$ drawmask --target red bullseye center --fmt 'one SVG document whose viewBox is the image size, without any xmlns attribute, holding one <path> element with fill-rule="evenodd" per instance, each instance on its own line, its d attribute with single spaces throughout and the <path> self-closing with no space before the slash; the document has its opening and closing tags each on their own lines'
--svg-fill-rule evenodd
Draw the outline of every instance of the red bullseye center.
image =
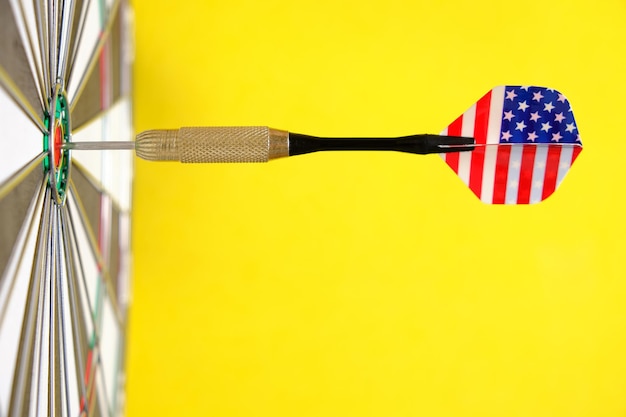
<svg viewBox="0 0 626 417">
<path fill-rule="evenodd" d="M 63 130 L 61 125 L 57 125 L 54 130 L 54 163 L 57 170 L 60 166 L 62 154 L 62 150 L 61 147 L 63 143 Z"/>
</svg>

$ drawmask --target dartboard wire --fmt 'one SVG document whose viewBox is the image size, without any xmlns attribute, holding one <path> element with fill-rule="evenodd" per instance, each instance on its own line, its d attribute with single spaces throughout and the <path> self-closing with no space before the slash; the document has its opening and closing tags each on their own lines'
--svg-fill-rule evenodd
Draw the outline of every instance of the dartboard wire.
<svg viewBox="0 0 626 417">
<path fill-rule="evenodd" d="M 92 308 L 87 293 L 87 285 L 83 271 L 83 290 L 91 313 L 89 316 L 92 326 L 91 336 L 85 335 L 85 340 L 88 340 L 88 349 L 86 349 L 85 368 L 83 376 L 85 380 L 86 390 L 86 396 L 81 402 L 83 405 L 88 403 L 88 410 L 92 410 L 94 402 L 94 396 L 97 365 L 99 358 L 100 329 L 101 325 L 99 319 L 100 315 L 100 300 L 102 293 L 100 289 L 101 285 L 101 277 L 98 278 L 95 299 L 96 297 L 96 306 Z M 67 209 L 70 220 L 68 223 L 73 232 L 74 240 L 74 244 L 78 244 L 76 233 L 76 226 L 74 226 L 74 217 L 71 210 Z M 80 252 L 76 252 L 80 260 Z M 82 268 L 82 258 L 80 261 Z"/>
<path fill-rule="evenodd" d="M 49 109 L 49 104 L 47 99 L 48 93 L 46 89 L 44 81 L 42 65 L 40 61 L 40 57 L 36 57 L 35 48 L 35 44 L 32 36 L 27 24 L 26 14 L 23 3 L 22 1 L 17 1 L 19 8 L 19 13 L 25 28 L 25 32 L 29 47 L 29 51 L 34 67 L 34 71 L 36 76 L 35 81 L 39 96 L 41 107 L 47 112 Z"/>
<path fill-rule="evenodd" d="M 22 262 L 24 261 L 24 255 L 29 244 L 29 237 L 35 224 L 37 210 L 41 205 L 42 199 L 46 189 L 47 184 L 44 181 L 40 186 L 38 192 L 34 194 L 32 199 L 26 212 L 29 219 L 27 222 L 25 221 L 18 235 L 25 237 L 20 248 L 19 247 L 19 252 L 14 252 L 9 259 L 7 265 L 11 265 L 13 256 L 18 256 L 16 264 L 7 291 L 6 302 L 0 307 L 0 326 L 1 328 L 6 317 L 6 312 L 15 286 Z M 5 276 L 0 279 L 0 290 L 8 282 Z"/>
<path fill-rule="evenodd" d="M 70 225 L 68 215 L 68 210 L 67 206 L 63 206 L 61 212 L 61 236 L 62 236 L 65 258 L 65 262 L 67 266 L 67 281 L 69 305 L 70 316 L 72 321 L 71 325 L 74 330 L 72 334 L 74 340 L 75 352 L 74 356 L 81 401 L 81 411 L 83 413 L 87 391 L 84 381 L 85 374 L 84 365 L 86 348 L 80 335 L 85 332 L 83 323 L 80 323 L 85 314 L 77 297 L 76 288 L 78 284 L 76 274 L 77 263 L 74 254 L 74 245 L 69 232 Z"/>
<path fill-rule="evenodd" d="M 88 412 L 87 417 L 90 417 L 94 415 L 97 408 L 96 405 L 99 399 L 97 395 L 94 395 L 96 388 L 95 376 L 96 372 L 96 365 L 91 365 L 92 369 L 86 372 L 90 372 L 89 376 L 88 387 L 87 408 Z"/>
<path fill-rule="evenodd" d="M 102 213 L 112 213 L 114 207 L 121 214 L 123 212 L 103 187 L 99 185 L 97 180 L 88 171 L 78 164 L 77 168 L 89 183 L 93 187 L 102 195 L 100 208 Z M 106 230 L 109 230 L 110 226 L 106 224 L 106 215 L 101 214 L 101 218 L 100 229 L 98 233 L 99 238 L 96 246 L 99 250 L 100 255 L 99 260 L 100 265 L 109 265 L 106 261 L 108 244 L 109 242 L 105 236 Z M 106 395 L 100 395 L 98 398 L 102 406 L 106 408 L 112 416 L 117 406 L 117 390 L 115 390 L 111 399 Z M 121 352 L 124 341 L 124 334 L 120 334 L 115 353 L 114 366 L 115 372 L 113 378 L 119 378 L 119 374 L 121 363 Z M 102 359 L 99 362 L 101 369 L 96 376 L 101 379 L 98 387 L 108 393 L 107 385 L 115 386 L 115 379 L 109 381 L 104 371 L 102 370 L 103 364 Z M 98 329 L 102 329 L 102 321 L 104 316 L 101 312 L 102 305 L 100 302 L 104 299 L 97 297 L 98 304 L 95 309 L 100 313 L 97 315 L 98 321 Z M 76 198 L 77 194 L 75 185 L 71 183 L 72 197 Z M 103 281 L 98 281 L 98 287 L 97 294 L 101 294 L 100 285 Z M 110 273 L 103 271 L 103 277 L 110 277 Z M 86 211 L 84 211 L 80 218 L 85 218 Z M 112 303 L 113 311 L 115 311 L 117 307 Z M 111 283 L 110 279 L 105 285 Z"/>
<path fill-rule="evenodd" d="M 50 0 L 47 2 L 48 8 L 47 16 L 48 20 L 48 36 L 49 48 L 48 50 L 50 70 L 50 81 L 52 85 L 56 84 L 56 76 L 58 68 L 58 59 L 59 21 L 59 0 Z"/>
<path fill-rule="evenodd" d="M 65 399 L 61 407 L 63 415 L 69 415 L 71 408 L 70 386 L 68 380 L 70 372 L 69 367 L 69 359 L 67 342 L 72 331 L 65 319 L 66 304 L 65 284 L 69 280 L 68 264 L 64 255 L 67 249 L 63 247 L 62 230 L 63 225 L 61 215 L 61 205 L 54 208 L 56 212 L 57 231 L 56 236 L 57 240 L 56 244 L 58 249 L 57 254 L 57 265 L 59 265 L 59 280 L 57 280 L 57 295 L 59 331 L 59 354 L 61 369 L 61 397 Z"/>
<path fill-rule="evenodd" d="M 41 377 L 43 365 L 43 354 L 45 342 L 46 316 L 45 311 L 47 304 L 47 298 L 49 286 L 49 264 L 47 255 L 50 241 L 50 223 L 45 220 L 52 205 L 52 197 L 49 187 L 45 196 L 42 220 L 44 226 L 42 234 L 42 245 L 40 252 L 41 260 L 39 272 L 42 281 L 41 290 L 39 297 L 38 316 L 35 333 L 34 357 L 33 363 L 34 363 L 33 375 L 37 377 L 32 379 L 31 392 L 31 415 L 35 415 L 39 412 L 40 404 Z"/>
<path fill-rule="evenodd" d="M 72 203 L 69 198 L 66 202 L 67 224 L 69 228 L 73 251 L 78 259 L 78 263 L 82 272 L 82 286 L 87 304 L 90 311 L 87 315 L 90 319 L 92 327 L 92 335 L 84 337 L 89 348 L 85 350 L 86 356 L 84 359 L 85 367 L 83 371 L 83 375 L 85 387 L 85 396 L 81 401 L 81 408 L 87 410 L 88 415 L 92 415 L 94 404 L 97 399 L 94 395 L 95 387 L 97 365 L 99 361 L 99 353 L 100 325 L 98 320 L 100 307 L 101 290 L 100 290 L 102 278 L 98 278 L 97 288 L 95 297 L 97 304 L 94 308 L 88 296 L 87 286 L 82 258 L 78 249 L 78 240 L 74 217 L 71 208 Z M 80 286 L 76 281 L 74 284 L 75 289 Z M 75 191 L 72 191 L 72 198 L 75 198 Z M 83 216 L 79 212 L 79 217 Z M 86 328 L 83 325 L 82 329 Z"/>
<path fill-rule="evenodd" d="M 10 77 L 4 68 L 0 66 L 0 84 L 11 98 L 13 101 L 20 109 L 35 125 L 43 134 L 47 133 L 43 120 L 39 112 L 38 112 L 32 107 L 19 88 Z"/>
<path fill-rule="evenodd" d="M 56 323 L 57 313 L 56 282 L 59 278 L 57 260 L 55 254 L 58 250 L 55 237 L 57 233 L 57 225 L 56 218 L 53 207 L 49 213 L 49 220 L 51 224 L 50 243 L 49 259 L 50 263 L 50 278 L 49 321 L 50 325 L 48 335 L 49 339 L 48 350 L 48 365 L 49 369 L 48 376 L 48 410 L 53 412 L 56 416 L 57 407 L 56 400 L 57 383 L 58 373 L 56 367 L 57 350 L 56 335 L 57 321 Z"/>
<path fill-rule="evenodd" d="M 75 253 L 79 263 L 81 270 L 83 298 L 85 299 L 89 312 L 90 323 L 92 327 L 92 333 L 88 338 L 88 344 L 90 349 L 99 344 L 101 327 L 99 319 L 101 314 L 101 297 L 102 299 L 101 282 L 103 281 L 102 274 L 102 266 L 96 255 L 90 250 L 94 257 L 98 271 L 98 276 L 96 282 L 96 288 L 94 297 L 95 304 L 92 303 L 89 297 L 89 293 L 87 280 L 81 253 L 78 249 L 78 240 L 75 216 L 72 212 L 72 207 L 78 207 L 78 205 L 74 189 L 72 192 L 72 201 L 67 201 L 69 220 L 69 224 L 73 234 L 75 249 Z M 88 241 L 90 240 L 89 231 L 85 228 L 85 224 L 82 220 L 79 224 L 83 225 L 83 231 Z M 85 215 L 76 208 L 76 216 L 81 217 Z M 87 245 L 91 245 L 90 241 Z"/>
<path fill-rule="evenodd" d="M 101 407 L 105 407 L 109 415 L 112 415 L 113 405 L 109 402 L 107 386 L 107 379 L 104 370 L 104 366 L 102 360 L 102 355 L 99 350 L 99 355 L 97 356 L 97 360 L 94 360 L 94 385 L 95 383 L 95 378 L 100 378 L 100 382 L 98 386 L 100 392 L 97 397 Z M 101 285 L 102 279 L 98 283 L 98 308 L 97 306 L 98 313 L 97 317 L 98 325 L 98 329 L 103 329 L 104 312 L 103 311 L 106 294 L 101 289 Z M 120 340 L 118 340 L 118 351 L 119 349 L 119 344 L 122 339 L 120 335 Z M 101 340 L 98 335 L 97 340 Z M 117 373 L 117 367 L 116 369 L 116 375 Z"/>
<path fill-rule="evenodd" d="M 37 249 L 37 267 L 34 272 L 39 274 L 39 279 L 41 283 L 39 297 L 39 301 L 37 307 L 37 319 L 35 329 L 35 339 L 33 349 L 33 368 L 32 373 L 35 377 L 31 382 L 29 415 L 43 414 L 40 410 L 41 406 L 41 379 L 44 353 L 46 322 L 46 315 L 45 311 L 47 306 L 49 282 L 49 265 L 48 258 L 50 239 L 50 223 L 46 219 L 49 215 L 52 203 L 51 190 L 47 187 L 44 199 L 44 206 L 42 212 L 42 224 L 40 238 Z"/>
<path fill-rule="evenodd" d="M 72 205 L 68 199 L 65 205 L 67 207 L 67 221 L 68 227 L 71 232 L 70 238 L 74 239 L 70 241 L 73 250 L 72 252 L 78 259 L 77 263 L 80 270 L 80 272 L 82 287 L 81 287 L 85 294 L 84 298 L 90 313 L 86 315 L 90 318 L 92 328 L 96 330 L 96 335 L 98 335 L 97 326 L 95 319 L 97 315 L 97 307 L 93 306 L 88 295 L 88 284 L 87 284 L 83 261 L 78 248 L 78 240 L 74 217 L 69 207 Z"/>
<path fill-rule="evenodd" d="M 98 374 L 101 380 L 100 384 L 101 390 L 104 394 L 98 396 L 100 401 L 101 401 L 111 417 L 113 414 L 113 409 L 114 405 L 109 402 L 106 378 L 103 365 L 101 357 L 98 364 L 100 368 L 100 372 Z"/>
<path fill-rule="evenodd" d="M 93 383 L 95 386 L 95 379 L 100 378 L 100 386 L 106 394 L 107 381 L 102 369 L 97 373 L 97 369 L 102 367 L 101 355 L 99 351 L 99 343 L 101 335 L 103 315 L 102 310 L 105 296 L 107 297 L 112 309 L 118 328 L 123 329 L 124 323 L 111 282 L 111 277 L 98 244 L 96 242 L 95 236 L 90 224 L 86 220 L 87 216 L 83 205 L 74 183 L 70 180 L 70 187 L 72 200 L 87 236 L 93 254 L 99 267 L 100 275 L 97 282 L 95 314 L 93 326 L 94 332 L 90 345 L 92 356 L 87 362 L 92 365 L 87 368 L 93 368 L 93 372 L 86 371 L 93 377 Z M 109 402 L 107 395 L 98 396 L 98 399 L 110 414 L 113 407 Z M 70 217 L 70 225 L 74 224 L 72 210 L 68 209 L 68 213 Z M 70 204 L 69 199 L 65 204 Z M 92 386 L 90 391 L 96 388 Z M 86 283 L 83 284 L 86 290 Z M 120 335 L 120 339 L 124 336 Z"/>
<path fill-rule="evenodd" d="M 87 215 L 79 194 L 73 181 L 70 178 L 70 188 L 76 204 L 81 222 L 88 236 L 88 239 L 92 253 L 101 269 L 102 281 L 104 282 L 106 291 L 113 308 L 114 314 L 118 325 L 123 328 L 124 321 L 121 310 L 117 301 L 117 297 L 112 286 L 112 278 L 97 243 L 98 241 L 95 234 L 87 220 Z"/>
<path fill-rule="evenodd" d="M 119 382 L 120 375 L 120 371 L 123 372 L 122 367 L 122 358 L 124 353 L 123 351 L 125 344 L 126 335 L 121 332 L 116 351 L 115 362 L 115 375 L 116 381 L 112 382 L 114 384 L 115 388 L 119 388 L 115 382 Z M 112 403 L 111 407 L 113 411 L 119 407 L 118 400 L 119 389 L 115 389 L 113 393 Z"/>
<path fill-rule="evenodd" d="M 109 195 L 100 190 L 100 219 L 97 232 L 92 243 L 93 247 L 98 249 L 98 263 L 103 267 L 100 271 L 102 279 L 98 281 L 97 292 L 98 329 L 102 329 L 104 317 L 104 305 L 107 291 L 102 291 L 102 283 L 110 293 L 114 293 L 112 289 L 110 272 L 108 268 L 110 259 L 110 240 L 112 208 L 113 202 Z M 103 139 L 107 137 L 107 116 L 97 114 L 111 107 L 111 90 L 109 85 L 110 67 L 111 63 L 110 56 L 110 35 L 113 25 L 118 18 L 119 8 L 105 16 L 104 2 L 100 1 L 101 26 L 106 28 L 106 39 L 101 48 L 96 61 L 99 65 L 100 79 L 100 111 L 95 115 L 103 120 L 101 126 Z M 93 378 L 99 378 L 98 388 L 99 392 L 98 399 L 101 407 L 104 406 L 107 415 L 112 415 L 112 406 L 109 402 L 106 376 L 103 368 L 102 357 L 100 356 L 96 366 L 99 370 Z M 104 153 L 101 167 L 100 178 L 106 178 L 108 154 Z M 113 298 L 109 297 L 115 311 L 122 311 L 113 304 Z M 90 179 L 86 175 L 87 181 Z"/>
<path fill-rule="evenodd" d="M 60 16 L 61 22 L 59 41 L 59 52 L 57 76 L 56 75 L 57 80 L 65 80 L 67 72 L 69 51 L 72 40 L 71 38 L 74 14 L 75 3 L 74 0 L 65 0 L 63 3 L 63 9 Z"/>
<path fill-rule="evenodd" d="M 46 267 L 44 275 L 45 281 L 44 300 L 42 314 L 43 318 L 41 331 L 40 362 L 37 382 L 38 386 L 37 415 L 52 414 L 55 408 L 54 399 L 54 385 L 51 383 L 54 376 L 54 341 L 53 337 L 54 333 L 54 291 L 55 271 L 54 264 L 55 260 L 54 255 L 54 228 L 52 212 L 52 205 L 46 213 L 47 218 L 45 220 L 49 225 L 49 232 L 47 238 L 47 252 L 45 256 L 45 261 Z"/>
<path fill-rule="evenodd" d="M 32 372 L 28 372 L 34 364 L 34 346 L 35 332 L 39 316 L 38 314 L 43 288 L 43 281 L 41 272 L 43 259 L 46 226 L 45 221 L 45 195 L 50 192 L 47 188 L 47 174 L 43 179 L 40 190 L 40 196 L 36 208 L 42 208 L 36 212 L 40 213 L 35 251 L 33 258 L 27 300 L 20 339 L 13 381 L 13 387 L 7 416 L 16 417 L 24 415 L 24 392 L 30 377 L 32 383 Z"/>
<path fill-rule="evenodd" d="M 65 79 L 65 85 L 67 86 L 70 78 L 73 71 L 74 65 L 78 51 L 82 42 L 86 18 L 90 6 L 91 0 L 87 0 L 82 2 L 82 6 L 80 12 L 78 22 L 74 21 L 73 24 L 74 25 L 78 24 L 75 38 L 71 40 L 69 44 L 69 48 L 67 68 Z"/>
<path fill-rule="evenodd" d="M 78 82 L 78 83 L 74 96 L 70 98 L 70 113 L 73 113 L 75 107 L 85 87 L 86 83 L 95 67 L 103 47 L 109 38 L 110 32 L 114 22 L 116 15 L 121 3 L 121 0 L 114 0 L 112 6 L 108 8 L 108 13 L 105 19 L 106 23 L 101 32 L 98 41 L 89 58 L 86 68 Z M 69 78 L 68 85 L 73 81 L 73 78 Z"/>
<path fill-rule="evenodd" d="M 42 66 L 43 68 L 43 72 L 44 86 L 46 93 L 44 97 L 50 96 L 52 92 L 52 88 L 49 55 L 45 51 L 49 51 L 48 26 L 47 10 L 44 4 L 44 0 L 34 0 L 35 11 L 35 15 L 37 23 L 37 30 L 39 37 L 39 42 Z"/>
</svg>

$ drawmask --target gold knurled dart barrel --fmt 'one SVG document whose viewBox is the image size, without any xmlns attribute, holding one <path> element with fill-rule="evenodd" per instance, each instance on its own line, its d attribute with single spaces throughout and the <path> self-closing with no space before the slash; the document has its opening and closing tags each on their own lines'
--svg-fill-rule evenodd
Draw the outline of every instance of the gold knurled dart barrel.
<svg viewBox="0 0 626 417">
<path fill-rule="evenodd" d="M 288 132 L 261 126 L 249 126 L 245 127 L 186 127 L 176 130 L 148 130 L 137 135 L 135 146 L 136 154 L 143 159 L 154 161 L 164 161 L 173 160 L 185 163 L 259 162 L 266 162 L 272 159 L 289 156 Z"/>
</svg>

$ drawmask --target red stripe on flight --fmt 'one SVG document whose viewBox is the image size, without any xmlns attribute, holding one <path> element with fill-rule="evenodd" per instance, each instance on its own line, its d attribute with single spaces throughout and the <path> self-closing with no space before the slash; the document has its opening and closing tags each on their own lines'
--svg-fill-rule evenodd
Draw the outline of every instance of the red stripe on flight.
<svg viewBox="0 0 626 417">
<path fill-rule="evenodd" d="M 532 145 L 527 146 L 523 146 L 518 187 L 518 191 L 517 204 L 529 204 L 532 183 L 533 171 L 535 162 L 536 146 Z"/>
<path fill-rule="evenodd" d="M 558 177 L 559 163 L 561 155 L 561 146 L 557 145 L 549 145 L 547 156 L 546 163 L 542 196 L 542 201 L 551 195 L 555 191 Z"/>
<path fill-rule="evenodd" d="M 512 146 L 508 145 L 498 146 L 495 171 L 494 176 L 493 204 L 505 204 L 506 193 L 508 180 L 508 176 L 510 157 Z"/>
<path fill-rule="evenodd" d="M 452 136 L 461 136 L 463 120 L 463 115 L 461 115 L 451 124 L 449 125 L 447 135 Z M 446 162 L 454 172 L 458 174 L 459 158 L 459 152 L 453 152 L 451 153 L 447 153 L 445 158 Z"/>
<path fill-rule="evenodd" d="M 486 144 L 488 130 L 490 106 L 491 102 L 491 90 L 476 103 L 476 111 L 474 127 L 474 138 L 476 144 Z M 485 155 L 485 148 L 482 147 L 472 152 L 469 180 L 469 187 L 480 199 L 481 193 L 484 165 Z"/>
</svg>

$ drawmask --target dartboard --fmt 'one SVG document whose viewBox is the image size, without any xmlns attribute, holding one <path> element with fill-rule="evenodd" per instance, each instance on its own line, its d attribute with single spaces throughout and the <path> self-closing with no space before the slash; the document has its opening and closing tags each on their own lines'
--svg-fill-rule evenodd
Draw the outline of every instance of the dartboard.
<svg viewBox="0 0 626 417">
<path fill-rule="evenodd" d="M 133 155 L 123 151 L 71 151 L 66 143 L 74 141 L 93 141 L 132 140 L 131 91 L 130 67 L 132 59 L 131 13 L 126 3 L 119 0 L 0 0 L 0 416 L 46 415 L 71 416 L 88 415 L 117 416 L 123 411 L 125 333 L 129 295 L 130 262 L 129 251 Z"/>
</svg>

